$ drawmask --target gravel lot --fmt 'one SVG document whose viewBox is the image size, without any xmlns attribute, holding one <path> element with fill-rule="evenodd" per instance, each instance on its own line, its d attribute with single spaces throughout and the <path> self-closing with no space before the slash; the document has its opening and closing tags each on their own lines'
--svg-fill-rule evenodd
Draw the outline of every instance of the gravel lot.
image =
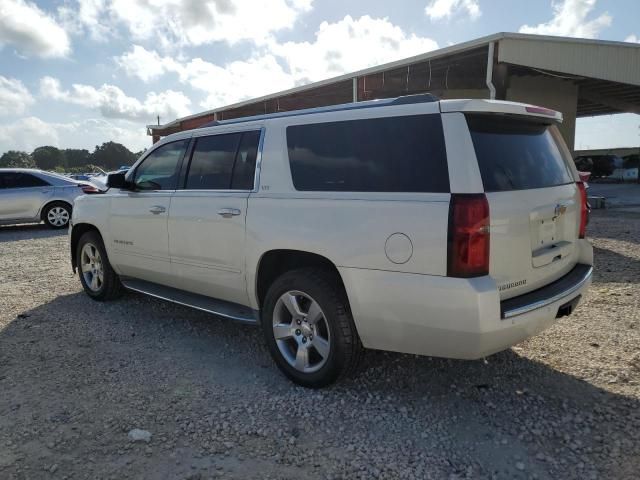
<svg viewBox="0 0 640 480">
<path fill-rule="evenodd" d="M 360 376 L 327 390 L 313 392 L 292 385 L 279 374 L 263 346 L 258 329 L 233 323 L 199 312 L 135 294 L 108 304 L 95 303 L 83 294 L 78 279 L 70 272 L 66 235 L 36 226 L 0 227 L 0 479 L 73 478 L 238 478 L 367 478 L 541 478 L 639 478 L 640 465 L 640 214 L 600 211 L 593 214 L 590 229 L 596 249 L 596 277 L 589 299 L 573 314 L 543 334 L 485 361 L 465 362 L 368 351 Z M 151 432 L 151 441 L 132 441 L 127 434 L 135 428 Z"/>
</svg>

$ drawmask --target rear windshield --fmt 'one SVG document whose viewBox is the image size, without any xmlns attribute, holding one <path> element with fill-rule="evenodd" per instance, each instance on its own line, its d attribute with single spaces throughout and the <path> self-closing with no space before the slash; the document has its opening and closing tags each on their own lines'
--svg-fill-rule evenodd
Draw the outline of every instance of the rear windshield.
<svg viewBox="0 0 640 480">
<path fill-rule="evenodd" d="M 527 119 L 489 115 L 467 115 L 467 120 L 476 154 L 485 191 L 490 192 L 532 189 L 548 187 L 572 183 L 573 179 L 566 161 L 558 144 L 562 140 L 556 126 L 540 123 Z"/>
</svg>

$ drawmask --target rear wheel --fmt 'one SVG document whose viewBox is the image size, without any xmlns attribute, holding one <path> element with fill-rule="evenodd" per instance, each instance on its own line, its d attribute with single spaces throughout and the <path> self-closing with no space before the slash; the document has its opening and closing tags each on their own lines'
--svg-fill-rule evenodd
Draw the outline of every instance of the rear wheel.
<svg viewBox="0 0 640 480">
<path fill-rule="evenodd" d="M 262 323 L 263 332 L 271 354 L 281 371 L 294 382 L 305 387 L 318 388 L 331 384 L 341 377 L 353 371 L 357 365 L 363 350 L 348 305 L 346 294 L 336 274 L 323 270 L 311 268 L 287 272 L 277 279 L 267 292 L 263 308 Z"/>
<path fill-rule="evenodd" d="M 54 202 L 46 207 L 43 213 L 43 219 L 48 226 L 52 228 L 59 229 L 68 227 L 69 221 L 71 217 L 72 208 L 69 204 L 62 202 Z"/>
<path fill-rule="evenodd" d="M 86 232 L 80 239 L 76 251 L 76 263 L 78 270 L 80 280 L 85 291 L 92 299 L 100 301 L 110 300 L 119 297 L 122 291 L 122 286 L 118 276 L 110 265 L 102 239 L 98 233 L 94 231 Z"/>
</svg>

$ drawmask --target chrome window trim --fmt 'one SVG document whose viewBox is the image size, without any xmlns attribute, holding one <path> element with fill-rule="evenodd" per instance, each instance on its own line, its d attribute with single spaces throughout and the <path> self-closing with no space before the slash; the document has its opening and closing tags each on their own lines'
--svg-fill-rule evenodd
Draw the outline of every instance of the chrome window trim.
<svg viewBox="0 0 640 480">
<path fill-rule="evenodd" d="M 256 158 L 255 170 L 254 175 L 254 185 L 252 190 L 250 190 L 250 193 L 254 193 L 258 192 L 262 160 L 263 153 L 264 141 L 266 130 L 264 126 L 260 128 L 260 136 Z"/>
<path fill-rule="evenodd" d="M 563 291 L 551 297 L 541 300 L 509 310 L 504 311 L 502 318 L 507 319 L 533 311 L 550 305 L 571 295 L 580 289 L 591 279 L 593 271 L 593 267 L 591 266 L 580 280 L 580 281 Z"/>
</svg>

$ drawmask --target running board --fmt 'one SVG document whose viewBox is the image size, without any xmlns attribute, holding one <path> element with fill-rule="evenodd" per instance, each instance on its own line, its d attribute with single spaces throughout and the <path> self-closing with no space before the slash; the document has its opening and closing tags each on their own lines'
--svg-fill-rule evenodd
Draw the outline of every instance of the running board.
<svg viewBox="0 0 640 480">
<path fill-rule="evenodd" d="M 150 296 L 217 315 L 241 322 L 254 324 L 258 324 L 259 313 L 251 308 L 238 304 L 217 299 L 146 281 L 127 277 L 121 277 L 121 282 L 127 289 L 142 293 Z"/>
</svg>

